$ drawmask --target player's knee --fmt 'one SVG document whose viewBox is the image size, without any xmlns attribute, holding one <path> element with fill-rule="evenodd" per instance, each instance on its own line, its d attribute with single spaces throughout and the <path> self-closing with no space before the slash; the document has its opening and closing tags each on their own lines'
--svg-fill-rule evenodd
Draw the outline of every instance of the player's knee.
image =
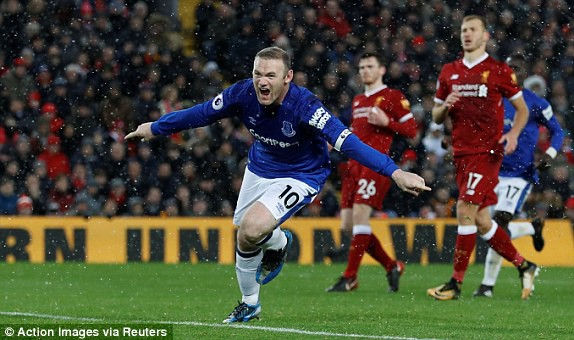
<svg viewBox="0 0 574 340">
<path fill-rule="evenodd" d="M 463 201 L 458 201 L 457 204 L 457 218 L 459 223 L 463 225 L 472 225 L 476 224 L 477 212 L 476 210 L 472 208 L 471 204 Z"/>
<path fill-rule="evenodd" d="M 240 243 L 246 243 L 251 245 L 255 245 L 265 237 L 265 236 L 261 229 L 256 227 L 257 226 L 245 224 L 240 226 L 238 231 L 237 238 Z"/>
<path fill-rule="evenodd" d="M 512 220 L 513 216 L 511 213 L 502 211 L 496 211 L 494 215 L 493 220 L 501 227 L 506 229 L 511 220 Z"/>
<path fill-rule="evenodd" d="M 272 225 L 271 227 L 261 219 L 245 217 L 239 227 L 238 236 L 238 240 L 254 245 L 258 243 L 266 237 L 270 230 L 272 231 Z"/>
</svg>

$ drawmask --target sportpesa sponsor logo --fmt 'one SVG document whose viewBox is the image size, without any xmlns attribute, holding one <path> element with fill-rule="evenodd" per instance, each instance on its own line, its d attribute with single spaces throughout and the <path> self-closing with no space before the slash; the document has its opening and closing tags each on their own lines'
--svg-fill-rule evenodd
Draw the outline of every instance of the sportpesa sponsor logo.
<svg viewBox="0 0 574 340">
<path fill-rule="evenodd" d="M 453 92 L 458 92 L 463 97 L 487 97 L 488 91 L 488 87 L 484 84 L 462 84 L 460 85 L 456 84 L 452 86 Z"/>
<path fill-rule="evenodd" d="M 282 148 L 286 148 L 299 145 L 299 142 L 291 143 L 276 140 L 276 139 L 271 138 L 262 136 L 256 133 L 253 129 L 249 129 L 250 133 L 258 140 L 266 144 L 273 146 L 278 146 Z"/>
<path fill-rule="evenodd" d="M 321 130 L 325 127 L 326 122 L 331 118 L 331 116 L 323 107 L 319 107 L 314 113 L 311 120 L 309 122 L 310 125 L 315 127 Z"/>
</svg>

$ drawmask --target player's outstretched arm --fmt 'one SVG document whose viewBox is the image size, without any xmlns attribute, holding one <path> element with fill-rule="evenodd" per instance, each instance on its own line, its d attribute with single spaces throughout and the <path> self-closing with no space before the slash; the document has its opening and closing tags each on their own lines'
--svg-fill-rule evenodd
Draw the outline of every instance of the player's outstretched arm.
<svg viewBox="0 0 574 340">
<path fill-rule="evenodd" d="M 400 189 L 413 195 L 417 196 L 423 191 L 431 191 L 431 188 L 425 185 L 425 181 L 423 178 L 416 174 L 399 169 L 394 171 L 391 177 L 395 182 Z"/>
<path fill-rule="evenodd" d="M 148 140 L 154 137 L 154 136 L 152 132 L 151 127 L 152 122 L 148 122 L 139 125 L 136 130 L 127 134 L 124 139 L 140 138 L 146 140 Z"/>
</svg>

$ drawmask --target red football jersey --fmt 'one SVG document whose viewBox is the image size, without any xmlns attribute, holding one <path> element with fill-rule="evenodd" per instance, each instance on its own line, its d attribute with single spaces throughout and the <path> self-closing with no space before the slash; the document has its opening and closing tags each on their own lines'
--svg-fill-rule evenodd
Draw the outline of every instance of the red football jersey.
<svg viewBox="0 0 574 340">
<path fill-rule="evenodd" d="M 500 62 L 485 54 L 483 58 L 470 65 L 460 59 L 443 66 L 437 82 L 437 90 L 434 102 L 440 104 L 444 102 L 449 93 L 457 91 L 461 94 L 461 98 L 450 108 L 449 113 L 453 126 L 452 133 L 453 151 L 455 156 L 467 154 L 473 154 L 489 152 L 503 153 L 503 145 L 498 143 L 503 131 L 504 121 L 504 113 L 503 98 L 515 99 L 521 95 L 521 89 L 512 70 L 507 64 Z"/>
<path fill-rule="evenodd" d="M 380 152 L 388 154 L 393 138 L 397 133 L 411 138 L 415 136 L 417 128 L 413 115 L 410 110 L 410 104 L 401 91 L 389 88 L 385 84 L 383 86 L 368 93 L 360 94 L 354 97 L 352 107 L 352 118 L 351 129 L 362 141 Z M 368 116 L 371 109 L 376 106 L 386 113 L 390 121 L 388 126 L 384 127 L 375 125 L 368 123 Z"/>
</svg>

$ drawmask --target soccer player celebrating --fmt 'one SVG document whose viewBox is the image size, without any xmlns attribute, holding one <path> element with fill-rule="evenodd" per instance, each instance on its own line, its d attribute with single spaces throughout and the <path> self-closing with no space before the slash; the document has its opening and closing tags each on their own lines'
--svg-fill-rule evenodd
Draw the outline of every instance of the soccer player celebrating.
<svg viewBox="0 0 574 340">
<path fill-rule="evenodd" d="M 421 176 L 400 170 L 390 158 L 363 143 L 323 106 L 321 102 L 308 90 L 291 83 L 293 76 L 290 57 L 285 51 L 277 47 L 269 47 L 258 52 L 254 60 L 252 78 L 237 82 L 209 101 L 178 111 L 168 113 L 156 121 L 142 124 L 125 137 L 149 139 L 157 135 L 169 135 L 186 129 L 209 125 L 225 117 L 238 117 L 255 138 L 248 156 L 248 160 L 233 220 L 237 226 L 236 273 L 242 299 L 238 306 L 224 319 L 223 323 L 245 322 L 258 317 L 261 312 L 259 296 L 260 286 L 269 283 L 280 273 L 292 241 L 292 234 L 279 226 L 305 205 L 312 201 L 321 189 L 330 171 L 327 141 L 336 149 L 383 175 L 391 177 L 400 189 L 415 195 L 424 190 L 429 190 Z"/>
<path fill-rule="evenodd" d="M 544 240 L 542 234 L 544 223 L 542 218 L 536 218 L 531 222 L 510 222 L 521 210 L 525 200 L 531 191 L 533 185 L 538 183 L 538 177 L 537 170 L 545 171 L 551 166 L 551 160 L 555 158 L 562 145 L 564 133 L 558 122 L 548 101 L 538 96 L 529 89 L 524 88 L 522 91 L 529 113 L 528 121 L 524 129 L 518 138 L 517 148 L 512 154 L 504 156 L 499 175 L 499 182 L 495 189 L 498 199 L 493 218 L 499 226 L 508 230 L 512 239 L 528 235 L 532 236 L 534 248 L 540 252 L 544 246 Z M 502 257 L 490 248 L 486 256 L 484 278 L 478 289 L 472 296 L 492 297 L 494 288 L 502 263 Z M 527 75 L 526 61 L 522 55 L 515 54 L 505 60 L 516 75 L 518 83 L 522 84 Z M 550 145 L 545 151 L 539 164 L 535 165 L 534 157 L 540 129 L 543 125 L 550 133 Z M 516 111 L 509 101 L 504 98 L 504 112 L 505 118 L 504 133 L 508 132 L 511 128 L 514 117 Z"/>
<path fill-rule="evenodd" d="M 366 251 L 386 269 L 390 292 L 396 292 L 399 288 L 399 279 L 404 270 L 404 263 L 393 259 L 386 253 L 377 237 L 371 233 L 370 220 L 373 209 L 381 209 L 384 198 L 391 184 L 389 179 L 351 159 L 346 174 L 342 180 L 341 219 L 341 227 L 346 233 L 352 229 L 352 239 L 349 251 L 347 266 L 343 274 L 335 284 L 327 289 L 328 292 L 346 292 L 359 288 L 357 275 L 363 255 Z M 366 91 L 353 99 L 351 130 L 364 142 L 382 153 L 388 153 L 394 136 L 399 134 L 413 138 L 416 134 L 416 123 L 410 109 L 410 103 L 401 92 L 387 87 L 382 79 L 386 71 L 382 57 L 376 54 L 366 53 L 359 58 L 359 75 Z"/>
<path fill-rule="evenodd" d="M 485 19 L 481 16 L 471 15 L 463 18 L 460 36 L 464 54 L 462 58 L 443 66 L 437 82 L 437 89 L 432 115 L 433 121 L 440 124 L 449 116 L 452 123 L 452 141 L 457 185 L 460 192 L 457 203 L 457 213 L 458 227 L 454 254 L 453 273 L 449 281 L 435 288 L 428 289 L 426 294 L 438 300 L 449 300 L 459 298 L 464 277 L 472 253 L 475 247 L 477 232 L 498 253 L 517 267 L 522 285 L 521 299 L 526 299 L 530 296 L 537 269 L 536 265 L 526 260 L 514 247 L 508 235 L 490 216 L 489 207 L 498 201 L 494 189 L 498 181 L 498 174 L 504 153 L 509 154 L 516 150 L 517 138 L 525 125 L 528 117 L 528 111 L 514 73 L 505 63 L 496 61 L 486 53 L 486 44 L 489 38 Z M 502 135 L 504 120 L 504 111 L 501 98 L 508 98 L 516 111 L 511 129 Z"/>
</svg>

